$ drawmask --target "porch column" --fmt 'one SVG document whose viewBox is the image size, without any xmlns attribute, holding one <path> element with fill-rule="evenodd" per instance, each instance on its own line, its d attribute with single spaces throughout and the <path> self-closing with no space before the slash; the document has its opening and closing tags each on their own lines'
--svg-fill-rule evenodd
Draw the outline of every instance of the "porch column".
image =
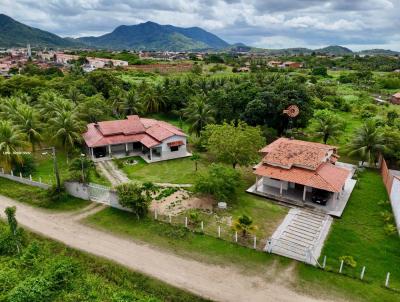
<svg viewBox="0 0 400 302">
<path fill-rule="evenodd" d="M 92 159 L 94 159 L 94 153 L 93 148 L 94 147 L 90 148 L 89 149 Z"/>
<path fill-rule="evenodd" d="M 126 143 L 125 146 L 126 155 L 130 154 L 129 153 L 128 147 L 128 143 Z"/>
<path fill-rule="evenodd" d="M 152 149 L 150 147 L 150 162 L 152 159 Z"/>
<path fill-rule="evenodd" d="M 259 177 L 260 176 L 256 175 L 256 179 L 255 190 L 257 193 L 258 189 Z"/>
<path fill-rule="evenodd" d="M 282 197 L 283 191 L 283 183 L 281 180 L 280 187 L 280 194 Z"/>
<path fill-rule="evenodd" d="M 303 201 L 307 200 L 306 199 L 306 194 L 307 186 L 304 186 L 303 195 Z"/>
<path fill-rule="evenodd" d="M 111 145 L 108 145 L 109 156 L 111 157 L 112 156 Z"/>
</svg>

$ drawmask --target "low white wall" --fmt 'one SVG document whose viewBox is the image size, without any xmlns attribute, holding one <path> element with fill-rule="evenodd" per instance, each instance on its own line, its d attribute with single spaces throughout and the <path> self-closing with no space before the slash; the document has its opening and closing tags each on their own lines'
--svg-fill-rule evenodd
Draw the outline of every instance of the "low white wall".
<svg viewBox="0 0 400 302">
<path fill-rule="evenodd" d="M 89 186 L 88 188 L 88 186 L 81 183 L 75 182 L 64 182 L 64 186 L 66 191 L 68 194 L 78 198 L 86 200 L 90 200 Z"/>
<path fill-rule="evenodd" d="M 394 176 L 390 194 L 390 198 L 392 209 L 395 219 L 397 227 L 399 233 L 400 235 L 400 179 L 395 177 Z"/>
<path fill-rule="evenodd" d="M 30 178 L 25 178 L 4 173 L 0 172 L 0 177 L 1 177 L 14 181 L 27 185 L 28 185 L 41 188 L 44 189 L 49 189 L 51 186 L 47 184 L 38 181 L 32 180 L 28 179 Z"/>
</svg>

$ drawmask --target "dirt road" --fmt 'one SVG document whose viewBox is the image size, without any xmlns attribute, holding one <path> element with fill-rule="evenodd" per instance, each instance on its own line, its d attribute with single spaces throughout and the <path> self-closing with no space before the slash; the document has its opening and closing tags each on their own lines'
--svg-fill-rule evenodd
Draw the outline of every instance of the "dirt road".
<svg viewBox="0 0 400 302">
<path fill-rule="evenodd" d="M 219 301 L 264 301 L 322 301 L 299 294 L 288 288 L 283 286 L 285 280 L 280 280 L 279 283 L 269 283 L 260 277 L 243 275 L 234 267 L 224 267 L 207 264 L 188 259 L 122 238 L 82 225 L 77 221 L 85 215 L 81 213 L 65 214 L 57 214 L 46 212 L 12 200 L 0 195 L 0 215 L 4 218 L 4 209 L 8 206 L 17 206 L 17 218 L 20 224 L 36 232 L 64 243 L 69 246 L 112 260 L 131 269 L 138 271 L 161 280 L 172 285 L 186 290 L 209 299 Z M 89 210 L 92 214 L 94 210 L 92 206 Z"/>
</svg>

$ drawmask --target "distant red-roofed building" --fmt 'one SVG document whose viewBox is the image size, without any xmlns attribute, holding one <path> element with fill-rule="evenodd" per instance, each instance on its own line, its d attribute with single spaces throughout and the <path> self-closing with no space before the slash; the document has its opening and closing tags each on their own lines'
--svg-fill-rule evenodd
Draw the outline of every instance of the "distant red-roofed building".
<svg viewBox="0 0 400 302">
<path fill-rule="evenodd" d="M 339 157 L 337 153 L 337 148 L 333 146 L 317 143 L 285 138 L 279 138 L 259 151 L 263 157 L 261 162 L 253 168 L 256 176 L 256 182 L 249 192 L 272 198 L 281 201 L 303 205 L 307 202 L 311 202 L 314 196 L 325 196 L 326 203 L 339 199 L 345 188 L 346 182 L 351 179 L 352 173 L 351 169 L 341 166 L 336 165 Z M 340 214 L 344 210 L 340 208 Z"/>
<path fill-rule="evenodd" d="M 141 118 L 136 115 L 132 115 L 123 120 L 104 121 L 102 122 L 87 124 L 87 131 L 82 135 L 86 144 L 87 152 L 93 160 L 106 159 L 114 157 L 140 156 L 147 162 L 152 162 L 189 156 L 191 155 L 187 150 L 187 136 L 182 130 L 166 122 L 153 119 Z"/>
</svg>

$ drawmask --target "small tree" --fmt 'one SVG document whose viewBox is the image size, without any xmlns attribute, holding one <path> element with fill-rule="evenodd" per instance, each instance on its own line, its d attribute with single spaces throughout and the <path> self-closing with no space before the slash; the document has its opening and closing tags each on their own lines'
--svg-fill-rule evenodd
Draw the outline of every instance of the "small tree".
<svg viewBox="0 0 400 302">
<path fill-rule="evenodd" d="M 119 202 L 122 206 L 126 207 L 132 210 L 132 212 L 136 215 L 138 220 L 141 218 L 145 217 L 148 211 L 149 205 L 151 201 L 151 195 L 148 190 L 143 185 L 139 185 L 135 183 L 125 183 L 116 187 L 117 192 L 118 196 Z"/>
<path fill-rule="evenodd" d="M 249 233 L 253 232 L 256 228 L 253 224 L 253 222 L 252 218 L 244 214 L 241 216 L 234 222 L 233 227 L 234 230 L 240 232 L 242 236 L 242 237 L 246 237 Z"/>
<path fill-rule="evenodd" d="M 329 139 L 336 139 L 342 134 L 344 130 L 346 125 L 343 119 L 342 119 L 337 115 L 331 111 L 325 109 L 323 110 L 319 110 L 315 112 L 314 117 L 316 123 L 313 129 L 316 137 L 321 138 L 325 145 Z"/>
<path fill-rule="evenodd" d="M 239 121 L 237 125 L 233 123 L 224 123 L 221 125 L 212 124 L 205 127 L 204 135 L 207 139 L 207 147 L 211 154 L 213 154 L 219 161 L 230 164 L 231 164 L 234 169 L 237 165 L 247 166 L 257 161 L 259 158 L 258 150 L 265 144 L 261 129 L 257 127 L 248 126 L 245 122 Z"/>
<path fill-rule="evenodd" d="M 207 172 L 200 174 L 196 181 L 194 188 L 196 192 L 204 194 L 208 194 L 212 195 L 219 201 L 227 202 L 235 199 L 235 196 L 238 189 L 241 181 L 239 172 L 233 169 L 220 164 L 212 164 Z"/>
<path fill-rule="evenodd" d="M 72 161 L 71 162 L 69 166 L 69 170 L 71 173 L 71 177 L 75 179 L 79 179 L 79 181 L 83 183 L 87 183 L 91 181 L 90 180 L 91 172 L 95 170 L 95 166 L 93 162 L 93 161 L 86 157 L 80 156 L 82 157 L 76 158 Z"/>
<path fill-rule="evenodd" d="M 191 157 L 191 160 L 194 162 L 195 166 L 195 171 L 198 171 L 198 163 L 201 158 L 199 154 L 198 153 L 194 153 L 194 151 Z"/>
<path fill-rule="evenodd" d="M 0 253 L 5 253 L 10 254 L 15 253 L 15 250 L 18 254 L 21 252 L 21 248 L 24 240 L 23 231 L 22 229 L 18 228 L 18 223 L 15 216 L 16 210 L 16 206 L 12 207 L 7 207 L 4 211 L 6 215 L 9 228 L 9 233 L 4 235 L 0 239 Z"/>
</svg>

